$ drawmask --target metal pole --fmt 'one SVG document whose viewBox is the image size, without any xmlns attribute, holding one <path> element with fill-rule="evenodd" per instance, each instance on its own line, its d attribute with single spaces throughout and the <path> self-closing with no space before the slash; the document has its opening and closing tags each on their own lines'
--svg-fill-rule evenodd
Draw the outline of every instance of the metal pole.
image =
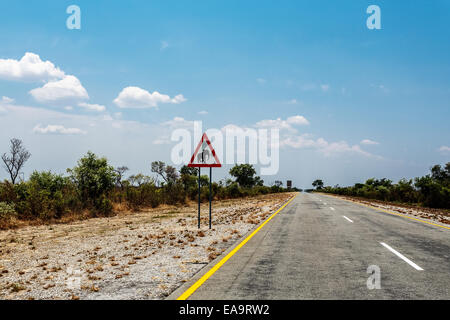
<svg viewBox="0 0 450 320">
<path fill-rule="evenodd" d="M 211 229 L 212 219 L 212 213 L 211 215 L 212 208 L 211 210 L 212 204 L 212 190 L 211 192 L 212 186 L 211 188 L 212 182 L 212 167 L 210 167 L 210 173 L 209 190 L 209 229 Z"/>
<path fill-rule="evenodd" d="M 200 204 L 201 198 L 200 194 L 201 192 L 200 181 L 201 183 L 200 178 L 200 173 L 201 169 L 199 166 L 198 169 L 199 173 L 198 178 L 198 228 L 200 228 Z"/>
</svg>

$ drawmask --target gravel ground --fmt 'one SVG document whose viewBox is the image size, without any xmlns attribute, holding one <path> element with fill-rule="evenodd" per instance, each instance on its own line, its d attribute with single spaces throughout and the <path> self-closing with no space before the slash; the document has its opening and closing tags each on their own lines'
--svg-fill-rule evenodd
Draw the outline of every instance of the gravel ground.
<svg viewBox="0 0 450 320">
<path fill-rule="evenodd" d="M 346 196 L 332 195 L 334 196 L 346 199 L 355 202 L 373 206 L 381 209 L 388 210 L 403 214 L 409 215 L 420 218 L 432 220 L 446 225 L 450 225 L 450 212 L 446 210 L 442 209 L 422 208 L 415 206 L 403 204 L 395 204 L 387 202 L 375 200 L 371 200 L 351 197 Z"/>
<path fill-rule="evenodd" d="M 220 201 L 213 202 L 213 229 L 209 231 L 207 216 L 208 204 L 202 205 L 202 228 L 197 230 L 197 219 L 196 204 L 192 202 L 189 206 L 175 207 L 167 206 L 135 213 L 124 213 L 108 218 L 96 218 L 74 223 L 26 227 L 15 230 L 0 231 L 0 299 L 163 299 L 189 279 L 202 268 L 286 202 L 294 193 L 286 193 L 261 196 L 243 199 Z"/>
</svg>

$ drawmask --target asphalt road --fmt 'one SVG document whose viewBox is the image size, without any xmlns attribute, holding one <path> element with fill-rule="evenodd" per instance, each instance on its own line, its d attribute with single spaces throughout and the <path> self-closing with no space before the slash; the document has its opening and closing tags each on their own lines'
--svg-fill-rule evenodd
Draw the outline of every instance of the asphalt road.
<svg viewBox="0 0 450 320">
<path fill-rule="evenodd" d="M 217 271 L 192 294 L 189 299 L 353 299 L 450 299 L 450 230 L 426 224 L 361 206 L 347 201 L 324 195 L 302 193 L 268 223 Z M 377 278 L 368 272 L 369 265 L 373 271 L 379 267 L 380 289 L 368 289 L 368 277 Z M 371 288 L 377 282 L 370 280 Z"/>
</svg>

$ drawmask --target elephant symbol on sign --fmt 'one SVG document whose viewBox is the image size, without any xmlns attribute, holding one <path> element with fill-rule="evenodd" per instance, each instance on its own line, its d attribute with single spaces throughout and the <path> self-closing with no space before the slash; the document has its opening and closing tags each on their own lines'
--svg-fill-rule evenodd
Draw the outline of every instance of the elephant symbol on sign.
<svg viewBox="0 0 450 320">
<path fill-rule="evenodd" d="M 205 163 L 209 160 L 211 155 L 210 156 L 210 151 L 208 149 L 204 149 L 202 152 L 197 155 L 197 161 L 200 163 Z"/>
</svg>

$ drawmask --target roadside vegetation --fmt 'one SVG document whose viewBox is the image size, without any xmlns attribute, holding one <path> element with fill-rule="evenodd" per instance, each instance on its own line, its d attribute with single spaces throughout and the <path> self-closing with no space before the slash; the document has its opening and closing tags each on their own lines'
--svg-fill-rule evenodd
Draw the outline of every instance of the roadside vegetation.
<svg viewBox="0 0 450 320">
<path fill-rule="evenodd" d="M 198 199 L 198 169 L 184 166 L 179 170 L 160 161 L 149 163 L 149 176 L 143 173 L 133 174 L 126 177 L 129 170 L 126 166 L 115 168 L 109 164 L 107 159 L 96 155 L 90 151 L 79 160 L 74 168 L 68 169 L 64 175 L 46 171 L 42 172 L 34 171 L 26 181 L 21 171 L 31 155 L 24 146 L 21 140 L 12 139 L 10 152 L 2 155 L 3 165 L 10 177 L 9 181 L 0 182 L 0 229 L 10 228 L 19 220 L 28 221 L 54 221 L 69 216 L 76 219 L 111 215 L 118 211 L 125 210 L 135 211 L 148 207 L 155 208 L 162 204 L 175 205 L 184 205 L 187 201 Z M 242 164 L 233 166 L 229 173 L 234 178 L 212 183 L 212 198 L 218 200 L 236 198 L 289 191 L 282 186 L 282 182 L 277 181 L 271 186 L 265 186 L 252 165 Z M 209 176 L 203 175 L 200 179 L 200 201 L 209 201 Z"/>
<path fill-rule="evenodd" d="M 313 182 L 316 191 L 341 195 L 359 197 L 370 199 L 393 202 L 417 205 L 431 208 L 450 209 L 450 162 L 443 167 L 439 164 L 432 167 L 428 175 L 409 180 L 405 179 L 401 179 L 398 183 L 394 183 L 390 180 L 385 178 L 381 179 L 370 178 L 364 183 L 357 183 L 353 186 L 343 187 L 337 186 L 333 187 L 324 185 L 323 181 L 319 179 Z"/>
</svg>

